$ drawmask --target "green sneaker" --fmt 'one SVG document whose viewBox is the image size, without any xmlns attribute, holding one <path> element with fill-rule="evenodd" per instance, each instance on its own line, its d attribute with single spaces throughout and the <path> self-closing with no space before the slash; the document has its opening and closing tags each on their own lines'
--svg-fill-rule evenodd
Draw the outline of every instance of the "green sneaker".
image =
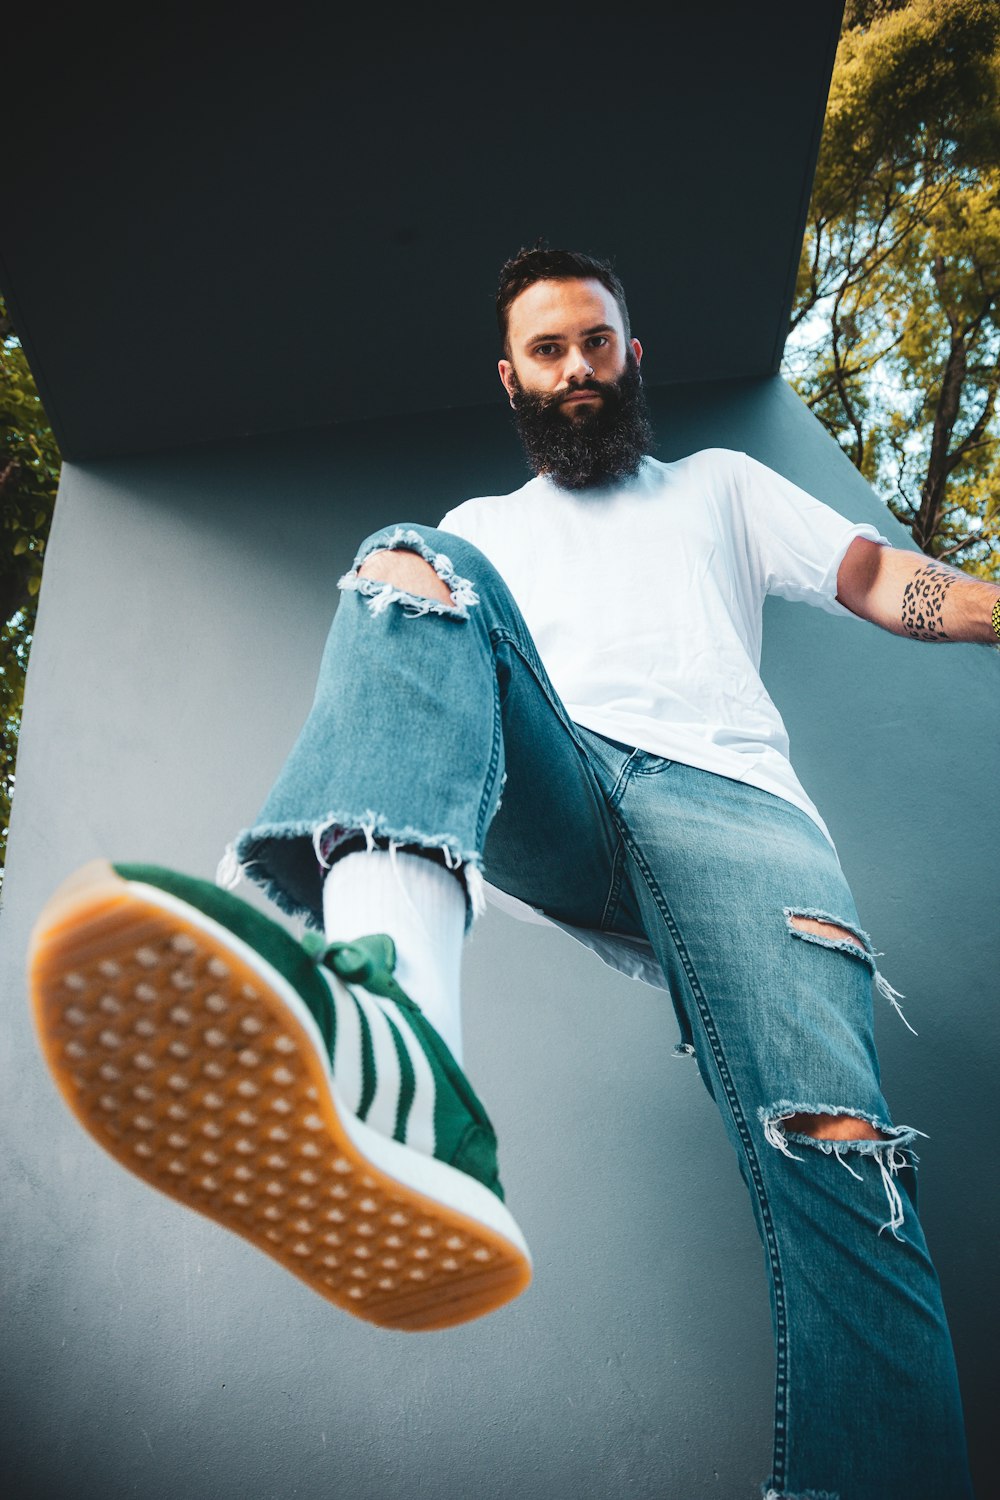
<svg viewBox="0 0 1000 1500">
<path fill-rule="evenodd" d="M 29 984 L 45 1058 L 73 1112 L 102 1146 L 143 1180 L 247 1239 L 324 1297 L 365 1320 L 404 1331 L 443 1328 L 486 1314 L 519 1294 L 531 1280 L 530 1256 L 518 1226 L 505 1206 L 497 1172 L 495 1135 L 482 1106 L 444 1042 L 393 979 L 394 947 L 385 935 L 327 947 L 316 936 L 301 943 L 250 905 L 209 883 L 156 867 L 96 861 L 80 870 L 49 900 L 32 934 Z"/>
</svg>

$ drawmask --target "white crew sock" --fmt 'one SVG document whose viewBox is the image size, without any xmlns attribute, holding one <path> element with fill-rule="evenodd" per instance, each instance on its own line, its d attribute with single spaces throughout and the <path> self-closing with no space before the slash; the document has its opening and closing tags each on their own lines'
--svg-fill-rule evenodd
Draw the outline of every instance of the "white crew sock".
<svg viewBox="0 0 1000 1500">
<path fill-rule="evenodd" d="M 387 933 L 395 943 L 397 957 L 395 975 L 404 992 L 416 1002 L 461 1064 L 462 1056 L 460 993 L 460 967 L 466 915 L 466 897 L 463 883 L 450 870 L 420 855 L 377 850 L 350 853 L 335 861 L 324 882 L 323 903 L 325 934 L 328 942 L 349 942 L 371 933 Z"/>
</svg>

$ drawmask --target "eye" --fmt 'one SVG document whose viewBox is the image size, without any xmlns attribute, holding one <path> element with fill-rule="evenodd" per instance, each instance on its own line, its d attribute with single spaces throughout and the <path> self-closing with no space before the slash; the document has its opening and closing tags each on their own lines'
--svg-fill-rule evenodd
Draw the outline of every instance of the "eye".
<svg viewBox="0 0 1000 1500">
<path fill-rule="evenodd" d="M 588 346 L 598 348 L 608 345 L 610 339 L 605 335 L 593 335 L 588 341 Z"/>
<path fill-rule="evenodd" d="M 535 347 L 534 352 L 535 356 L 547 357 L 556 352 L 558 346 L 553 343 L 545 343 Z"/>
</svg>

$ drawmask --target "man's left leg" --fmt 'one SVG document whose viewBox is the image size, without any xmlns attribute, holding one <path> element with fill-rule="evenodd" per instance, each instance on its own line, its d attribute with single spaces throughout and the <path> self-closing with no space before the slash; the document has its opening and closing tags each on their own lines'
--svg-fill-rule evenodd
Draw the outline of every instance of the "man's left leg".
<svg viewBox="0 0 1000 1500">
<path fill-rule="evenodd" d="M 893 1124 L 880 1089 L 872 1029 L 873 955 L 833 850 L 809 818 L 777 797 L 720 777 L 635 752 L 630 771 L 616 777 L 616 819 L 630 855 L 630 880 L 651 941 L 669 980 L 684 1032 L 737 1153 L 766 1252 L 778 1362 L 775 1437 L 770 1496 L 823 1495 L 846 1500 L 961 1500 L 971 1495 L 955 1369 L 938 1283 L 916 1213 L 913 1143 L 921 1132 Z"/>
</svg>

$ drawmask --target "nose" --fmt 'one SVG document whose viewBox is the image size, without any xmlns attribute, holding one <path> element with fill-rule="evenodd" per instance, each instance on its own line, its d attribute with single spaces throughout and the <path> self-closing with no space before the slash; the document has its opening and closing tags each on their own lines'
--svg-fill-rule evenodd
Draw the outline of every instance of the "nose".
<svg viewBox="0 0 1000 1500">
<path fill-rule="evenodd" d="M 578 346 L 574 346 L 568 352 L 563 371 L 564 379 L 570 384 L 577 384 L 594 375 L 594 368 L 586 358 L 582 349 Z"/>
</svg>

